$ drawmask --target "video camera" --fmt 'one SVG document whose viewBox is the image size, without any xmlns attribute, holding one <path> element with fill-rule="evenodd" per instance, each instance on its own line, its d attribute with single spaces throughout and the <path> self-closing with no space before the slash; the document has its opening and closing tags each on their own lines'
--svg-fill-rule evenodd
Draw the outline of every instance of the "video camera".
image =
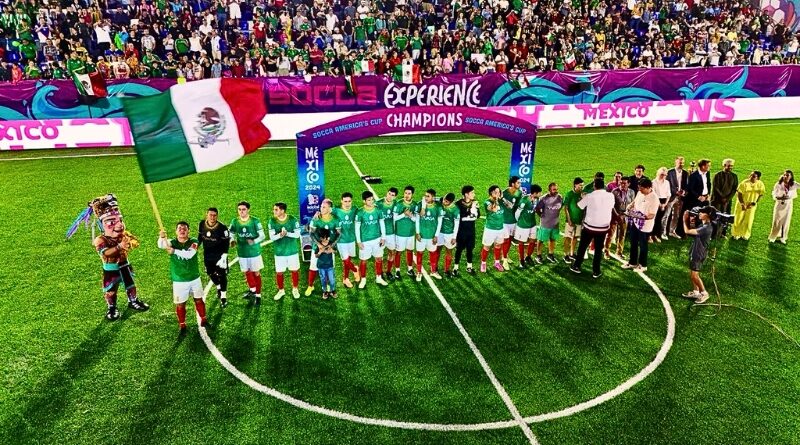
<svg viewBox="0 0 800 445">
<path fill-rule="evenodd" d="M 710 222 L 714 228 L 712 238 L 717 238 L 719 234 L 723 233 L 721 229 L 734 222 L 734 216 L 730 214 L 717 211 L 714 207 L 697 206 L 687 211 L 689 215 L 688 222 L 689 229 L 695 229 L 698 227 L 699 215 L 701 213 L 710 213 Z"/>
</svg>

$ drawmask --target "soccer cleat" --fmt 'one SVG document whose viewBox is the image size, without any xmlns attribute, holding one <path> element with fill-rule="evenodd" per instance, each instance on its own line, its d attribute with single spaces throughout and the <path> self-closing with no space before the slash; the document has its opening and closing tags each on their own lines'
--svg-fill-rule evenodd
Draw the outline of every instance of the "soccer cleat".
<svg viewBox="0 0 800 445">
<path fill-rule="evenodd" d="M 280 289 L 274 296 L 273 298 L 276 302 L 277 301 L 284 297 L 286 293 L 284 289 Z"/>
<path fill-rule="evenodd" d="M 498 262 L 494 262 L 494 267 L 497 271 L 502 272 L 506 271 L 506 270 L 503 266 L 503 265 Z"/>
<path fill-rule="evenodd" d="M 413 278 L 416 275 L 412 268 L 408 268 L 407 270 L 407 274 L 408 276 Z"/>
<path fill-rule="evenodd" d="M 483 273 L 485 273 L 487 272 L 487 268 L 486 263 L 481 263 L 480 267 L 480 271 Z"/>
<path fill-rule="evenodd" d="M 509 266 L 510 261 L 506 258 L 502 260 L 502 266 L 505 271 L 509 271 L 510 269 L 510 264 Z"/>
<path fill-rule="evenodd" d="M 200 326 L 207 329 L 210 328 L 210 323 L 206 320 L 208 319 L 203 318 L 201 321 Z"/>
<path fill-rule="evenodd" d="M 534 260 L 535 263 L 540 265 L 544 263 L 544 259 L 543 259 L 542 255 L 537 255 Z"/>
<path fill-rule="evenodd" d="M 517 267 L 518 270 L 525 270 L 527 267 L 525 262 L 521 262 Z"/>
<path fill-rule="evenodd" d="M 367 279 L 366 278 L 362 278 L 359 280 L 358 287 L 359 289 L 363 289 L 365 288 L 367 283 Z"/>
<path fill-rule="evenodd" d="M 525 264 L 528 266 L 534 266 L 535 261 L 534 260 L 532 256 L 527 256 L 525 260 Z"/>
<path fill-rule="evenodd" d="M 430 276 L 438 280 L 441 280 L 442 278 L 442 276 L 437 272 L 439 271 L 432 271 L 434 272 L 430 273 Z"/>
<path fill-rule="evenodd" d="M 452 277 L 457 277 L 461 274 L 460 273 L 459 269 L 454 269 L 452 272 Z"/>
<path fill-rule="evenodd" d="M 582 272 L 581 270 L 573 265 L 569 269 L 570 271 L 576 274 L 581 274 Z"/>
<path fill-rule="evenodd" d="M 416 280 L 417 282 L 421 282 L 422 280 L 422 274 L 420 273 L 418 274 L 416 274 Z"/>
<path fill-rule="evenodd" d="M 106 317 L 107 320 L 112 321 L 118 320 L 120 317 L 120 313 L 116 307 L 117 306 L 109 306 L 105 317 Z"/>
<path fill-rule="evenodd" d="M 399 270 L 396 270 L 394 275 L 394 279 L 398 281 L 402 279 L 402 276 Z"/>
<path fill-rule="evenodd" d="M 681 297 L 689 299 L 696 299 L 700 294 L 701 293 L 697 290 L 692 290 L 692 291 L 682 294 Z"/>
<path fill-rule="evenodd" d="M 310 297 L 313 294 L 314 288 L 313 286 L 308 286 L 304 294 L 306 297 Z"/>
<path fill-rule="evenodd" d="M 329 292 L 325 291 L 322 294 L 322 298 L 323 300 L 327 300 L 329 298 L 330 294 Z"/>
<path fill-rule="evenodd" d="M 563 258 L 563 260 L 566 264 L 570 264 L 574 261 L 572 257 L 573 256 L 567 255 L 566 254 Z"/>
<path fill-rule="evenodd" d="M 547 260 L 552 263 L 557 263 L 557 261 L 554 255 L 555 254 L 548 254 L 547 256 Z"/>
<path fill-rule="evenodd" d="M 475 275 L 475 271 L 473 267 L 469 266 L 467 268 L 467 273 L 471 275 Z"/>
<path fill-rule="evenodd" d="M 379 277 L 376 277 L 376 283 L 382 286 L 388 286 L 388 282 L 381 276 L 377 276 Z"/>
<path fill-rule="evenodd" d="M 602 275 L 602 271 L 600 272 L 594 273 L 593 272 L 592 277 L 595 279 L 600 278 Z"/>
<path fill-rule="evenodd" d="M 700 304 L 704 303 L 709 299 L 709 295 L 708 292 L 701 292 L 703 293 L 699 293 L 697 297 L 696 296 L 695 304 Z"/>
<path fill-rule="evenodd" d="M 251 298 L 255 296 L 255 294 L 253 291 L 247 290 L 242 296 L 243 299 L 247 299 Z"/>
<path fill-rule="evenodd" d="M 299 289 L 297 288 L 292 288 L 292 290 L 291 292 L 294 299 L 299 299 L 301 295 Z"/>
<path fill-rule="evenodd" d="M 220 307 L 224 309 L 225 308 L 227 307 L 228 303 L 227 298 L 220 298 Z"/>
<path fill-rule="evenodd" d="M 254 299 L 254 305 L 258 306 L 259 305 L 261 304 L 261 297 L 257 295 L 256 295 Z"/>
<path fill-rule="evenodd" d="M 361 279 L 360 273 L 356 271 L 353 272 L 354 280 L 354 281 L 359 282 Z"/>
<path fill-rule="evenodd" d="M 344 278 L 342 282 L 345 287 L 348 288 L 352 288 L 353 286 L 349 278 Z"/>
<path fill-rule="evenodd" d="M 387 282 L 393 280 L 393 278 L 392 274 L 388 273 L 383 273 L 381 276 L 382 279 Z"/>
<path fill-rule="evenodd" d="M 148 305 L 137 298 L 138 299 L 132 300 L 134 301 L 129 301 L 128 306 L 130 308 L 139 311 L 146 311 L 149 309 L 149 305 Z"/>
<path fill-rule="evenodd" d="M 179 326 L 179 336 L 183 336 L 186 335 L 187 331 L 187 325 L 184 323 L 180 323 Z"/>
<path fill-rule="evenodd" d="M 638 265 L 633 265 L 628 262 L 627 262 L 623 264 L 622 263 L 621 268 L 626 270 L 631 269 L 638 267 Z"/>
<path fill-rule="evenodd" d="M 445 277 L 450 278 L 454 277 L 453 272 L 452 272 L 448 270 L 446 271 L 445 272 Z"/>
</svg>

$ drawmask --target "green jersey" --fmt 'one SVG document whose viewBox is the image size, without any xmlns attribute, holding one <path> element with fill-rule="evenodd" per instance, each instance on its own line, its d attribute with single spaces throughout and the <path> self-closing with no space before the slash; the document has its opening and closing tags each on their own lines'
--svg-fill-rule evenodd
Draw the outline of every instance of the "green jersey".
<svg viewBox="0 0 800 445">
<path fill-rule="evenodd" d="M 229 231 L 235 238 L 237 249 L 237 253 L 239 257 L 248 258 L 253 258 L 261 255 L 260 237 L 263 232 L 263 227 L 259 219 L 254 217 L 249 217 L 248 221 L 242 221 L 236 217 L 229 226 Z M 259 241 L 249 245 L 248 240 Z"/>
<path fill-rule="evenodd" d="M 563 206 L 567 208 L 567 212 L 569 213 L 569 217 L 573 224 L 581 224 L 583 220 L 584 216 L 584 210 L 578 207 L 578 203 L 581 199 L 581 194 L 577 193 L 573 190 L 569 190 L 565 195 L 563 201 Z"/>
<path fill-rule="evenodd" d="M 497 209 L 494 211 L 490 210 L 490 206 L 494 203 L 491 199 L 487 199 L 484 203 L 483 207 L 486 214 L 486 221 L 485 228 L 493 230 L 502 230 L 504 227 L 504 207 L 501 202 L 497 204 Z"/>
<path fill-rule="evenodd" d="M 442 218 L 444 212 L 440 204 L 436 203 L 429 205 L 420 202 L 420 206 L 424 206 L 424 214 L 421 207 L 418 216 L 418 224 L 419 228 L 418 233 L 422 239 L 432 239 L 438 235 L 437 230 L 441 231 L 440 221 Z"/>
<path fill-rule="evenodd" d="M 413 50 L 421 50 L 423 45 L 422 39 L 419 37 L 412 37 L 411 40 L 411 46 Z"/>
<path fill-rule="evenodd" d="M 417 203 L 412 200 L 409 204 L 402 200 L 401 200 L 395 204 L 393 212 L 395 215 L 399 215 L 399 219 L 396 220 L 395 234 L 402 237 L 413 237 L 416 233 L 416 224 L 413 215 L 416 214 Z M 412 217 L 405 216 L 407 210 L 411 212 Z"/>
<path fill-rule="evenodd" d="M 335 216 L 339 219 L 341 232 L 340 235 L 339 242 L 343 244 L 352 243 L 356 242 L 355 233 L 355 225 L 354 227 L 355 218 L 358 209 L 356 207 L 352 207 L 348 212 L 340 208 L 334 208 L 333 211 Z"/>
<path fill-rule="evenodd" d="M 536 214 L 535 209 L 539 199 L 532 201 L 528 195 L 521 198 L 519 205 L 520 213 L 517 223 L 517 227 L 524 229 L 528 229 L 533 228 L 536 224 Z"/>
<path fill-rule="evenodd" d="M 385 229 L 385 233 L 387 236 L 395 234 L 394 221 L 394 211 L 395 201 L 388 205 L 384 200 L 380 200 L 376 205 L 381 211 L 384 223 Z"/>
<path fill-rule="evenodd" d="M 339 220 L 335 216 L 331 214 L 326 220 L 323 216 L 311 220 L 310 225 L 311 231 L 315 234 L 312 236 L 316 239 L 319 239 L 319 235 L 318 231 L 321 229 L 326 229 L 330 231 L 330 243 L 334 243 L 338 236 L 339 224 Z"/>
<path fill-rule="evenodd" d="M 515 215 L 519 205 L 522 194 L 520 190 L 518 190 L 512 194 L 508 189 L 504 190 L 502 195 L 503 201 L 502 205 L 504 213 L 504 224 L 513 224 L 517 222 Z M 512 204 L 509 209 L 508 204 Z"/>
<path fill-rule="evenodd" d="M 459 207 L 452 203 L 449 207 L 442 207 L 443 215 L 442 225 L 440 233 L 450 235 L 455 233 L 455 228 L 456 224 L 460 219 L 460 212 Z"/>
<path fill-rule="evenodd" d="M 270 237 L 273 241 L 274 255 L 278 257 L 292 256 L 299 253 L 298 241 L 300 232 L 300 225 L 297 219 L 293 216 L 287 215 L 285 219 L 281 221 L 275 218 L 270 218 L 268 225 L 270 233 Z M 275 238 L 284 228 L 287 233 L 284 237 Z"/>
<path fill-rule="evenodd" d="M 359 225 L 359 233 L 358 233 L 361 243 L 381 238 L 383 236 L 381 227 L 383 219 L 383 212 L 378 207 L 374 207 L 370 212 L 363 207 L 356 215 L 355 220 Z"/>
<path fill-rule="evenodd" d="M 171 254 L 170 259 L 170 273 L 172 281 L 177 282 L 190 282 L 198 279 L 200 275 L 197 250 L 199 243 L 197 239 L 189 238 L 187 241 L 182 243 L 176 239 L 170 239 L 169 246 L 177 251 L 187 251 L 194 248 L 194 255 L 190 259 L 183 258 L 179 255 L 175 253 Z"/>
<path fill-rule="evenodd" d="M 408 37 L 404 35 L 399 35 L 394 38 L 395 45 L 398 50 L 402 52 L 403 51 L 407 48 L 408 44 Z"/>
</svg>

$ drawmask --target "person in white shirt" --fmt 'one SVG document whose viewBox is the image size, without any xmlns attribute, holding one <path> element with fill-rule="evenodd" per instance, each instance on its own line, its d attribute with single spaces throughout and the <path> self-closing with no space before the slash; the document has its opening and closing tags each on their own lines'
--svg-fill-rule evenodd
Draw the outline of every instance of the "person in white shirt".
<svg viewBox="0 0 800 445">
<path fill-rule="evenodd" d="M 661 242 L 662 239 L 668 239 L 666 229 L 665 231 L 666 224 L 664 218 L 668 204 L 672 194 L 670 184 L 667 178 L 667 167 L 662 167 L 657 170 L 656 178 L 653 181 L 653 190 L 659 201 L 659 207 L 655 221 L 654 229 L 650 237 L 650 242 Z"/>
<path fill-rule="evenodd" d="M 655 223 L 655 219 L 659 206 L 659 200 L 653 192 L 653 185 L 651 180 L 645 178 L 640 181 L 637 195 L 632 203 L 628 206 L 628 215 L 629 219 L 628 228 L 631 244 L 629 257 L 629 261 L 622 265 L 622 269 L 633 269 L 639 272 L 644 272 L 647 270 L 648 248 L 647 238 L 653 230 Z"/>
<path fill-rule="evenodd" d="M 590 193 L 585 195 L 576 205 L 585 211 L 582 234 L 576 256 L 570 270 L 575 273 L 580 274 L 582 261 L 592 240 L 597 247 L 593 259 L 593 277 L 598 278 L 602 275 L 601 268 L 601 262 L 603 255 L 599 253 L 600 246 L 604 245 L 605 238 L 609 230 L 615 203 L 615 199 L 612 193 L 607 191 L 603 179 L 594 179 L 593 186 L 594 190 Z"/>
<path fill-rule="evenodd" d="M 239 21 L 242 17 L 241 8 L 237 0 L 232 0 L 228 6 L 229 14 L 228 18 L 233 20 L 238 26 Z"/>
</svg>

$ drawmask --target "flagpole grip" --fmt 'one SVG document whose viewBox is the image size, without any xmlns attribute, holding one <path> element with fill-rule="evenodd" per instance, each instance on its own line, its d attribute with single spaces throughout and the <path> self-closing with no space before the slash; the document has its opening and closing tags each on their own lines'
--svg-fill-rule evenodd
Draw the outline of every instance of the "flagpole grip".
<svg viewBox="0 0 800 445">
<path fill-rule="evenodd" d="M 145 183 L 145 188 L 155 217 L 160 230 L 161 231 L 165 231 L 165 228 L 153 194 L 151 184 Z"/>
</svg>

